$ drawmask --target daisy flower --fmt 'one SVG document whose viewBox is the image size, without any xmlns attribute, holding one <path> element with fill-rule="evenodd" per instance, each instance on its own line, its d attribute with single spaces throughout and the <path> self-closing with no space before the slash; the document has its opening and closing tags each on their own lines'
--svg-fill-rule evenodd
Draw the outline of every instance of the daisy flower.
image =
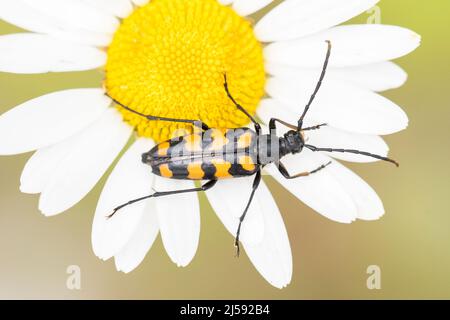
<svg viewBox="0 0 450 320">
<path fill-rule="evenodd" d="M 73 72 L 101 68 L 105 71 L 104 83 L 95 88 L 79 88 L 51 93 L 23 103 L 0 116 L 0 154 L 9 155 L 36 151 L 25 166 L 21 179 L 21 192 L 40 195 L 39 208 L 46 216 L 57 215 L 69 209 L 86 196 L 130 142 L 130 146 L 119 160 L 102 191 L 93 220 L 92 241 L 95 254 L 103 260 L 114 258 L 118 271 L 131 272 L 143 260 L 159 233 L 169 257 L 179 266 L 187 266 L 196 254 L 200 230 L 200 215 L 197 194 L 185 194 L 148 200 L 127 207 L 113 219 L 105 219 L 115 206 L 152 192 L 193 188 L 193 181 L 175 181 L 155 176 L 141 161 L 141 154 L 185 127 L 176 123 L 148 121 L 113 104 L 109 96 L 142 113 L 175 118 L 198 119 L 212 127 L 229 128 L 246 126 L 249 121 L 228 99 L 223 88 L 223 73 L 228 74 L 230 89 L 239 103 L 266 123 L 271 116 L 287 120 L 298 119 L 318 80 L 326 50 L 326 39 L 334 44 L 326 79 L 305 122 L 305 126 L 327 123 L 328 127 L 306 133 L 308 142 L 317 146 L 358 149 L 386 156 L 389 148 L 380 136 L 406 129 L 408 118 L 399 107 L 377 92 L 402 86 L 408 76 L 401 68 L 389 61 L 410 53 L 420 44 L 420 37 L 412 31 L 397 26 L 375 25 L 338 25 L 376 5 L 377 0 L 292 0 L 282 2 L 257 22 L 248 17 L 270 4 L 272 0 L 58 0 L 0 0 L 0 18 L 28 31 L 0 36 L 0 71 L 15 73 Z M 357 162 L 370 162 L 376 159 L 352 154 L 330 154 L 305 150 L 284 160 L 291 172 L 309 171 L 332 160 L 332 165 L 314 175 L 295 180 L 285 180 L 273 166 L 266 170 L 295 196 L 325 217 L 341 223 L 349 223 L 357 219 L 376 220 L 384 214 L 383 204 L 373 189 L 360 178 L 334 159 Z M 257 192 L 242 229 L 241 241 L 248 257 L 263 277 L 275 287 L 281 288 L 289 284 L 292 274 L 292 257 L 287 233 L 281 215 L 269 190 L 263 182 Z M 250 193 L 253 177 L 220 181 L 206 194 L 217 215 L 233 236 Z"/>
</svg>

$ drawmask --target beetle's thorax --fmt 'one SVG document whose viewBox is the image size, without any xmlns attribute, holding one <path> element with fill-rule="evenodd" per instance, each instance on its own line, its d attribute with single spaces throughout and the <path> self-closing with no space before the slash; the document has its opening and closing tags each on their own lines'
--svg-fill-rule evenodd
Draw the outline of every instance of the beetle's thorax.
<svg viewBox="0 0 450 320">
<path fill-rule="evenodd" d="M 303 150 L 304 144 L 304 139 L 301 133 L 297 131 L 292 130 L 287 132 L 284 136 L 279 138 L 279 148 L 280 158 L 288 154 L 295 154 L 299 153 Z"/>
</svg>

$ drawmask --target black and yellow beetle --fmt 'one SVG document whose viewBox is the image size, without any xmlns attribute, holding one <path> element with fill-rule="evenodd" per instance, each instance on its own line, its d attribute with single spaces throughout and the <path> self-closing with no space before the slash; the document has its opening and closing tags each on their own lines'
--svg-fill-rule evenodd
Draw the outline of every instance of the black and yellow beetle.
<svg viewBox="0 0 450 320">
<path fill-rule="evenodd" d="M 314 170 L 291 175 L 280 160 L 284 155 L 300 153 L 304 147 L 312 151 L 343 152 L 359 154 L 394 163 L 398 166 L 397 161 L 378 155 L 358 150 L 324 148 L 320 148 L 305 143 L 304 132 L 319 129 L 327 124 L 322 124 L 312 127 L 303 128 L 303 121 L 320 88 L 326 73 L 331 52 L 331 44 L 328 40 L 328 49 L 321 75 L 316 87 L 297 124 L 292 125 L 280 119 L 272 118 L 269 123 L 270 134 L 262 134 L 260 125 L 233 97 L 229 90 L 226 74 L 224 74 L 224 86 L 226 93 L 235 106 L 249 118 L 254 125 L 254 130 L 248 128 L 226 129 L 210 128 L 199 120 L 175 119 L 142 114 L 113 99 L 116 104 L 131 112 L 150 120 L 175 122 L 191 124 L 197 130 L 190 134 L 163 142 L 157 145 L 150 151 L 142 155 L 143 163 L 150 165 L 154 174 L 171 179 L 196 180 L 207 180 L 201 187 L 189 189 L 154 193 L 128 202 L 116 208 L 108 218 L 124 207 L 149 198 L 185 193 L 205 191 L 213 187 L 220 179 L 244 177 L 255 175 L 252 192 L 241 217 L 239 225 L 236 231 L 235 244 L 239 256 L 239 238 L 242 224 L 261 180 L 261 169 L 270 163 L 274 163 L 282 175 L 289 180 L 310 175 L 326 168 L 331 162 L 322 165 Z M 276 133 L 276 126 L 277 122 L 291 129 L 282 137 L 278 137 Z"/>
</svg>

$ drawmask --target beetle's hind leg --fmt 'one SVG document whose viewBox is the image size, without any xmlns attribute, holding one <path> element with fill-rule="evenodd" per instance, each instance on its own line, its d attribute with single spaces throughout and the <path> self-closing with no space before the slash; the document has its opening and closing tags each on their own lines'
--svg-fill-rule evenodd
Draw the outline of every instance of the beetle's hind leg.
<svg viewBox="0 0 450 320">
<path fill-rule="evenodd" d="M 236 255 L 238 258 L 240 254 L 240 242 L 239 242 L 242 224 L 245 219 L 246 216 L 255 194 L 260 184 L 261 180 L 261 170 L 257 170 L 255 178 L 253 184 L 251 195 L 243 214 L 241 216 L 239 220 L 239 223 L 235 239 Z"/>
<path fill-rule="evenodd" d="M 156 192 L 150 195 L 135 199 L 121 205 L 115 208 L 111 214 L 106 217 L 107 219 L 111 218 L 120 210 L 126 207 L 135 203 L 139 202 L 152 198 L 160 197 L 164 196 L 180 194 L 205 191 L 212 188 L 217 182 L 217 180 L 210 180 L 200 187 L 196 188 L 179 190 L 171 191 L 160 192 L 156 191 Z"/>
<path fill-rule="evenodd" d="M 160 121 L 174 122 L 190 124 L 196 127 L 205 131 L 209 130 L 210 129 L 208 125 L 199 120 L 180 119 L 164 117 L 150 115 L 144 114 L 135 110 L 134 110 L 118 101 L 113 98 L 106 93 L 106 96 L 113 100 L 114 104 L 115 103 L 124 109 L 130 112 L 147 119 L 147 120 Z"/>
</svg>

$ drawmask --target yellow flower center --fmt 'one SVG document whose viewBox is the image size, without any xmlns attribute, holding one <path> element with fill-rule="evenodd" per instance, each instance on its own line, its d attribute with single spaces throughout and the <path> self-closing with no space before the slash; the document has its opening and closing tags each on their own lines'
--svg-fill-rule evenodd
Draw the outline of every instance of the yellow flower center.
<svg viewBox="0 0 450 320">
<path fill-rule="evenodd" d="M 223 73 L 227 74 L 230 89 L 236 100 L 246 108 L 249 113 L 254 114 L 257 106 L 264 93 L 265 75 L 262 46 L 255 36 L 250 22 L 236 14 L 231 8 L 219 4 L 217 0 L 153 0 L 146 5 L 135 10 L 133 14 L 123 20 L 108 50 L 105 85 L 108 93 L 117 100 L 135 110 L 145 114 L 181 119 L 200 120 L 211 127 L 228 128 L 243 126 L 249 122 L 247 117 L 238 111 L 226 95 L 223 85 Z M 178 129 L 191 127 L 179 123 L 158 121 L 148 121 L 132 113 L 119 108 L 125 120 L 135 127 L 138 135 L 152 138 L 158 141 L 167 140 Z"/>
</svg>

